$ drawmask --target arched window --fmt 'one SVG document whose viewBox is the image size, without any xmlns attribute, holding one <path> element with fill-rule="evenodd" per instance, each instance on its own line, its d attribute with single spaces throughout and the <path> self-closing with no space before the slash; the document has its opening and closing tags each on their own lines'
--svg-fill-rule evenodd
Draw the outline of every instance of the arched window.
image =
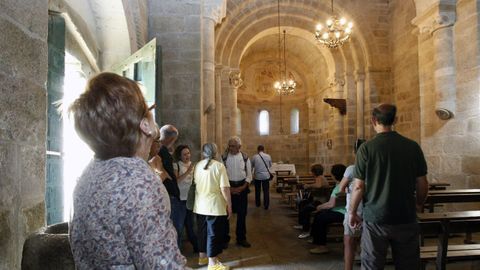
<svg viewBox="0 0 480 270">
<path fill-rule="evenodd" d="M 241 111 L 238 107 L 236 112 L 237 116 L 236 129 L 236 134 L 239 135 L 241 135 Z"/>
<path fill-rule="evenodd" d="M 290 117 L 291 130 L 291 134 L 298 134 L 299 132 L 299 110 L 296 108 L 295 108 L 291 110 Z"/>
<path fill-rule="evenodd" d="M 259 134 L 262 135 L 269 135 L 269 114 L 267 110 L 263 110 L 261 111 L 260 111 L 258 120 L 259 128 Z"/>
</svg>

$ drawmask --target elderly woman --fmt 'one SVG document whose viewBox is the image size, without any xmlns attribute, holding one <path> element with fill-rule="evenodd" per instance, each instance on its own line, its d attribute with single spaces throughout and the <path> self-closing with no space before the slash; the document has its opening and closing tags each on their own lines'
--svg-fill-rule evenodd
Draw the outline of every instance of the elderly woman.
<svg viewBox="0 0 480 270">
<path fill-rule="evenodd" d="M 87 167 L 79 179 L 74 191 L 74 213 L 69 232 L 73 255 L 77 269 L 185 269 L 186 259 L 181 254 L 176 244 L 176 233 L 170 218 L 169 197 L 161 181 L 149 166 L 147 160 L 152 142 L 157 135 L 157 130 L 151 113 L 137 84 L 133 81 L 112 73 L 101 73 L 90 80 L 84 93 L 75 101 L 70 110 L 74 117 L 76 131 L 95 153 L 95 158 Z"/>
<path fill-rule="evenodd" d="M 194 174 L 194 181 L 196 185 L 196 192 L 193 212 L 197 214 L 198 235 L 199 249 L 199 265 L 204 265 L 208 263 L 208 270 L 223 270 L 229 268 L 220 263 L 217 257 L 222 251 L 223 247 L 227 220 L 231 215 L 232 212 L 229 182 L 225 166 L 214 159 L 217 153 L 217 148 L 215 144 L 211 143 L 203 144 L 202 153 L 205 159 L 202 160 L 195 165 Z"/>
</svg>

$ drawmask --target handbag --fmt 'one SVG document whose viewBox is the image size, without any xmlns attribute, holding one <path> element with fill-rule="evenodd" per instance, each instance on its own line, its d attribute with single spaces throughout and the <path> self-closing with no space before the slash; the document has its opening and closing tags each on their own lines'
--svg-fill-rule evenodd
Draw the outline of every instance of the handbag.
<svg viewBox="0 0 480 270">
<path fill-rule="evenodd" d="M 192 179 L 192 183 L 190 187 L 189 188 L 187 196 L 186 207 L 189 210 L 193 211 L 194 206 L 195 202 L 196 192 L 196 185 L 194 177 L 195 177 L 195 170 L 196 164 L 193 169 Z"/>
<path fill-rule="evenodd" d="M 274 176 L 269 170 L 269 169 L 265 161 L 259 152 L 258 156 L 259 155 L 263 162 L 266 168 L 269 173 L 270 177 L 269 176 L 269 181 L 273 180 Z"/>
</svg>

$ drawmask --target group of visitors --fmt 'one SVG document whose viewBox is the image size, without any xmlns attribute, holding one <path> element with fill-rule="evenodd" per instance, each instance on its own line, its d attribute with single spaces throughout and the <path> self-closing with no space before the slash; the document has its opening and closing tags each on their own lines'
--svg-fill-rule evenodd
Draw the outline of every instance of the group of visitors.
<svg viewBox="0 0 480 270">
<path fill-rule="evenodd" d="M 70 240 L 77 269 L 186 269 L 186 258 L 180 253 L 184 229 L 195 252 L 199 252 L 199 265 L 208 265 L 208 269 L 229 269 L 219 261 L 218 256 L 229 245 L 229 220 L 233 213 L 237 213 L 236 244 L 248 248 L 246 221 L 250 182 L 255 182 L 255 205 L 260 208 L 262 190 L 264 210 L 269 208 L 269 188 L 271 157 L 264 153 L 264 146 L 258 146 L 258 153 L 251 159 L 241 151 L 241 138 L 233 137 L 228 140 L 228 146 L 220 161 L 215 160 L 218 152 L 216 144 L 207 143 L 202 146 L 202 160 L 194 164 L 191 159 L 191 149 L 186 145 L 179 145 L 172 151 L 179 134 L 174 125 L 156 126 L 151 110 L 156 106 L 148 107 L 136 82 L 112 73 L 102 73 L 90 79 L 85 91 L 70 107 L 78 134 L 94 150 L 95 158 L 82 173 L 74 192 L 74 213 L 70 225 Z M 309 202 L 301 206 L 299 221 L 305 235 L 310 234 L 315 247 L 311 253 L 324 253 L 328 251 L 326 247 L 327 225 L 333 222 L 344 222 L 345 266 L 351 270 L 355 249 L 355 238 L 361 228 L 362 266 L 366 269 L 383 269 L 388 245 L 392 246 L 393 259 L 397 269 L 415 269 L 419 267 L 418 227 L 415 212 L 424 202 L 428 187 L 426 179 L 427 167 L 422 151 L 418 144 L 396 133 L 392 127 L 395 121 L 396 106 L 382 103 L 372 111 L 372 124 L 378 135 L 358 148 L 355 164 L 347 168 L 340 164 L 333 165 L 331 172 L 337 182 L 327 202 L 321 204 Z M 317 177 L 314 187 L 326 186 L 322 165 L 314 165 L 311 172 Z M 340 191 L 347 191 L 347 207 L 337 206 L 336 200 Z M 186 207 L 192 190 L 195 195 L 193 210 Z M 310 214 L 315 214 L 311 225 Z"/>
<path fill-rule="evenodd" d="M 191 161 L 191 150 L 186 144 L 173 147 L 179 135 L 178 130 L 172 125 L 156 126 L 151 110 L 156 106 L 148 107 L 140 89 L 136 82 L 112 73 L 101 73 L 90 80 L 85 91 L 69 109 L 74 118 L 76 131 L 95 153 L 94 159 L 83 172 L 74 191 L 74 213 L 70 225 L 70 240 L 77 269 L 103 269 L 110 268 L 133 269 L 185 269 L 186 259 L 181 253 L 183 232 L 185 231 L 194 251 L 199 253 L 199 265 L 208 265 L 209 269 L 229 269 L 218 260 L 218 256 L 229 244 L 229 219 L 233 212 L 237 214 L 236 241 L 239 246 L 251 247 L 246 237 L 246 219 L 248 202 L 249 184 L 255 181 L 257 206 L 260 206 L 260 193 L 263 188 L 265 210 L 269 205 L 269 186 L 271 157 L 263 152 L 264 147 L 259 145 L 259 153 L 253 157 L 253 167 L 247 155 L 240 151 L 242 141 L 237 137 L 231 137 L 221 163 L 215 160 L 218 150 L 216 144 L 208 143 L 201 147 L 204 159 L 195 164 Z M 187 209 L 187 200 L 192 187 L 195 195 L 193 209 Z M 252 167 L 256 178 L 252 179 Z"/>
<path fill-rule="evenodd" d="M 391 246 L 393 259 L 396 269 L 420 269 L 419 229 L 416 217 L 416 210 L 422 208 L 428 191 L 428 183 L 426 179 L 427 167 L 423 152 L 417 143 L 399 134 L 392 129 L 396 119 L 396 107 L 391 104 L 381 104 L 373 109 L 371 121 L 377 135 L 369 141 L 357 140 L 354 149 L 356 156 L 355 164 L 348 167 L 339 164 L 332 166 L 332 174 L 338 182 L 341 178 L 339 172 L 343 172 L 343 179 L 334 187 L 329 200 L 322 204 L 305 201 L 299 204 L 299 224 L 294 227 L 306 231 L 298 236 L 305 239 L 313 235 L 312 243 L 318 245 L 309 252 L 317 254 L 328 252 L 325 243 L 327 233 L 325 225 L 343 221 L 344 229 L 344 247 L 345 269 L 352 269 L 357 240 L 361 233 L 361 259 L 362 269 L 384 269 L 388 247 Z M 337 194 L 341 191 L 347 193 L 346 204 L 345 208 L 336 207 Z M 318 179 L 324 168 L 317 164 L 312 167 L 312 172 Z M 314 220 L 310 227 L 310 213 L 315 213 Z"/>
</svg>

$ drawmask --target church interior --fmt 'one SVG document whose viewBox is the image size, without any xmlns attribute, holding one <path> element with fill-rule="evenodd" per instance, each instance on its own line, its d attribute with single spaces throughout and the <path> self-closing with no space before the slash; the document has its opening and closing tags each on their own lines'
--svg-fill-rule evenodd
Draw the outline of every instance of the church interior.
<svg viewBox="0 0 480 270">
<path fill-rule="evenodd" d="M 115 72 L 139 82 L 149 104 L 156 103 L 155 120 L 159 125 L 174 124 L 179 132 L 178 142 L 192 147 L 192 160 L 199 160 L 201 144 L 215 142 L 223 154 L 230 136 L 239 136 L 243 142 L 241 150 L 251 156 L 256 154 L 257 145 L 263 145 L 275 164 L 293 164 L 297 175 L 309 174 L 312 164 L 321 163 L 327 175 L 333 163 L 352 164 L 355 160 L 353 148 L 356 139 L 372 139 L 376 134 L 370 122 L 373 108 L 383 102 L 397 105 L 396 131 L 421 145 L 427 162 L 429 183 L 448 183 L 448 189 L 480 189 L 480 2 L 475 0 L 150 0 L 19 0 L 0 0 L 0 7 L 0 182 L 0 269 L 21 269 L 24 244 L 29 235 L 48 225 L 69 220 L 71 202 L 71 193 L 77 178 L 92 155 L 88 147 L 79 140 L 64 109 L 82 92 L 88 79 L 102 71 Z M 260 211 L 250 204 L 248 222 L 252 251 L 240 251 L 233 247 L 227 251 L 224 261 L 241 269 L 342 269 L 342 243 L 335 244 L 331 256 L 308 255 L 307 242 L 298 239 L 291 228 L 295 219 L 288 216 L 291 210 L 272 184 L 272 208 L 269 213 Z M 441 204 L 444 211 L 479 210 L 480 202 L 474 201 Z M 468 261 L 456 267 L 466 269 L 477 269 L 478 261 Z M 190 266 L 194 266 L 192 251 L 186 251 Z M 274 256 L 264 251 L 270 248 L 277 250 Z M 332 25 L 341 29 L 329 32 Z M 475 232 L 472 238 L 480 240 Z"/>
</svg>

